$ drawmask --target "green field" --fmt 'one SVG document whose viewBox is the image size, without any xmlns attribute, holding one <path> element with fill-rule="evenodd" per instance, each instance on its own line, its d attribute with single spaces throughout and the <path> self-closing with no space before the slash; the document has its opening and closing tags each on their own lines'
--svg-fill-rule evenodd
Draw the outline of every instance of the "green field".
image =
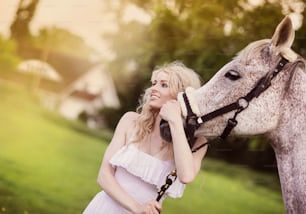
<svg viewBox="0 0 306 214">
<path fill-rule="evenodd" d="M 81 213 L 89 201 L 99 190 L 96 179 L 100 163 L 110 135 L 106 131 L 97 133 L 88 130 L 80 124 L 68 122 L 53 113 L 47 111 L 37 105 L 36 98 L 28 93 L 26 89 L 9 86 L 0 83 L 0 175 L 0 213 L 21 214 L 74 214 Z M 192 184 L 188 185 L 183 198 L 179 199 L 167 199 L 163 205 L 163 213 L 176 214 L 184 213 L 231 214 L 281 214 L 285 212 L 281 196 L 278 178 L 274 175 L 268 175 L 255 172 L 244 167 L 232 165 L 206 158 L 203 162 L 203 170 Z"/>
</svg>

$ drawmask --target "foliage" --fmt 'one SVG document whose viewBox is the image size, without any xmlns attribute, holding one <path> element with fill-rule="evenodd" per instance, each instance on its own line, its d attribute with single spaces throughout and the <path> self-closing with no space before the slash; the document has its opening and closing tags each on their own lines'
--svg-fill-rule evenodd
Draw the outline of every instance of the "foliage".
<svg viewBox="0 0 306 214">
<path fill-rule="evenodd" d="M 0 213 L 32 213 L 55 214 L 61 213 L 70 214 L 81 213 L 92 198 L 100 189 L 96 182 L 98 172 L 102 157 L 107 145 L 107 141 L 78 131 L 74 128 L 77 124 L 72 124 L 51 113 L 47 112 L 37 105 L 35 97 L 29 95 L 24 88 L 17 88 L 5 85 L 0 85 L 0 94 L 2 101 L 0 108 L 1 116 L 0 125 L 1 129 L 0 136 L 0 209 Z M 278 182 L 278 178 L 274 175 L 270 175 L 254 172 L 239 166 L 226 164 L 222 162 L 209 159 L 205 159 L 203 163 L 203 170 L 192 184 L 188 185 L 183 198 L 175 199 L 167 198 L 163 205 L 163 213 L 203 213 L 225 213 L 230 214 L 285 213 Z"/>
<path fill-rule="evenodd" d="M 100 110 L 99 114 L 103 115 L 103 119 L 105 120 L 107 127 L 108 127 L 112 130 L 114 130 L 115 129 L 117 125 L 117 121 L 119 121 L 123 114 L 118 111 L 119 110 L 114 108 L 108 107 L 104 107 L 104 108 Z"/>
<path fill-rule="evenodd" d="M 256 40 L 261 39 L 271 38 L 276 27 L 276 25 L 285 17 L 282 13 L 282 6 L 278 3 L 271 3 L 268 1 L 263 5 L 256 6 L 253 10 L 244 12 L 243 18 L 237 20 L 234 31 L 236 31 L 238 36 L 242 36 L 245 38 L 242 46 L 239 46 L 240 49 L 247 45 L 247 44 Z M 253 17 L 256 16 L 256 19 Z"/>
<path fill-rule="evenodd" d="M 57 27 L 53 27 L 49 28 L 44 28 L 40 29 L 38 35 L 32 37 L 31 42 L 34 47 L 37 47 L 45 50 L 46 51 L 54 51 L 68 54 L 73 56 L 82 57 L 88 58 L 90 55 L 95 53 L 95 51 L 85 43 L 83 39 L 79 36 L 74 34 L 67 30 Z"/>
<path fill-rule="evenodd" d="M 137 101 L 140 94 L 150 76 L 150 72 L 154 65 L 150 61 L 154 52 L 148 51 L 146 50 L 151 49 L 151 44 L 147 42 L 148 38 L 147 26 L 137 22 L 131 22 L 127 24 L 120 27 L 120 32 L 114 35 L 110 34 L 106 34 L 103 36 L 110 41 L 110 45 L 112 49 L 116 51 L 116 59 L 108 64 L 108 68 L 112 73 L 119 95 L 123 98 L 127 97 L 125 101 L 128 100 L 134 101 L 133 105 L 135 106 L 135 100 Z M 126 110 L 130 106 L 125 106 L 125 102 L 121 102 Z M 136 65 L 129 68 L 130 64 Z"/>
<path fill-rule="evenodd" d="M 86 121 L 87 121 L 89 117 L 88 113 L 84 110 L 85 111 L 83 111 L 78 115 L 77 119 L 84 123 L 86 123 Z"/>
<path fill-rule="evenodd" d="M 17 66 L 20 60 L 16 52 L 16 45 L 14 41 L 10 40 L 5 40 L 0 34 L 0 72 L 14 70 Z"/>
<path fill-rule="evenodd" d="M 297 30 L 296 34 L 296 38 L 294 43 L 293 45 L 293 49 L 298 53 L 304 58 L 306 58 L 306 48 L 305 44 L 306 38 L 306 9 L 305 7 L 302 14 L 302 23 L 301 27 Z M 306 5 L 304 6 L 306 7 Z"/>
<path fill-rule="evenodd" d="M 158 1 L 153 1 L 147 4 L 138 1 L 137 4 L 143 5 L 146 9 L 151 8 L 149 12 L 152 14 L 152 20 L 150 24 L 146 25 L 135 22 L 124 23 L 118 20 L 119 25 L 119 29 L 117 33 L 103 36 L 110 42 L 111 49 L 115 51 L 116 55 L 116 59 L 109 64 L 109 70 L 113 72 L 119 95 L 127 101 L 129 105 L 126 105 L 127 102 L 121 102 L 123 111 L 130 109 L 135 109 L 139 96 L 147 85 L 152 70 L 157 66 L 177 59 L 182 61 L 199 72 L 205 81 L 207 80 L 215 69 L 210 67 L 216 62 L 215 57 L 211 57 L 214 52 L 218 52 L 216 43 L 221 45 L 220 41 L 212 44 L 211 40 L 219 40 L 216 38 L 222 38 L 222 31 L 220 21 L 211 17 L 217 17 L 220 12 L 224 13 L 225 11 L 219 3 L 206 3 L 200 7 L 202 1 L 196 1 L 192 5 L 190 1 L 182 2 L 174 9 Z M 128 65 L 132 62 L 136 65 L 132 71 L 127 71 Z M 215 54 L 220 56 L 216 64 L 220 65 L 225 55 Z M 212 31 L 212 23 L 218 26 Z M 203 53 L 203 49 L 208 50 Z"/>
<path fill-rule="evenodd" d="M 234 164 L 244 165 L 250 167 L 259 171 L 272 172 L 277 173 L 277 167 L 274 150 L 269 143 L 267 139 L 262 136 L 257 136 L 250 138 L 233 137 L 229 137 L 223 142 L 213 141 L 208 151 L 207 156 L 219 159 L 221 159 Z"/>
</svg>

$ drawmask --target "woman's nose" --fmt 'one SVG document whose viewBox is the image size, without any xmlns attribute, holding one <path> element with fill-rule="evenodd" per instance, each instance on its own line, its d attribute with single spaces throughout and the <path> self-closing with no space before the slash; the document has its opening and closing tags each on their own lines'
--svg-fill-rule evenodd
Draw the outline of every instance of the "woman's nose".
<svg viewBox="0 0 306 214">
<path fill-rule="evenodd" d="M 154 84 L 156 85 L 152 85 L 151 90 L 153 91 L 157 91 L 158 89 L 158 84 Z"/>
</svg>

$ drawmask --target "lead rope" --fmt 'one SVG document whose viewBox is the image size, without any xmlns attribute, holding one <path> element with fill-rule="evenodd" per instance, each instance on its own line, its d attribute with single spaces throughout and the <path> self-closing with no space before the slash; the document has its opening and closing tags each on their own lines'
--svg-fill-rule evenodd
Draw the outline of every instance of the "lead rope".
<svg viewBox="0 0 306 214">
<path fill-rule="evenodd" d="M 169 173 L 166 178 L 165 184 L 161 186 L 161 187 L 158 191 L 158 195 L 156 199 L 157 202 L 159 202 L 162 197 L 166 192 L 168 188 L 172 185 L 177 178 L 177 172 L 175 168 L 174 170 Z M 210 142 L 205 142 L 207 143 L 204 143 L 192 150 L 192 153 L 197 152 L 197 151 L 205 146 L 210 144 Z"/>
<path fill-rule="evenodd" d="M 158 192 L 158 197 L 157 195 L 156 201 L 158 201 L 159 202 L 162 197 L 165 193 L 166 191 L 172 184 L 176 179 L 177 177 L 176 169 L 174 169 L 174 170 L 170 172 L 166 178 L 165 184 L 161 186 L 161 187 Z"/>
</svg>

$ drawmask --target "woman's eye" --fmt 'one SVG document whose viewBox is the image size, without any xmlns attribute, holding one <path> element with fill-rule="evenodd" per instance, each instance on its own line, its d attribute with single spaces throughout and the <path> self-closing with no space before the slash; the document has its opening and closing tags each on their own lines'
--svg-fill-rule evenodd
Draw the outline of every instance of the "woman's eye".
<svg viewBox="0 0 306 214">
<path fill-rule="evenodd" d="M 226 73 L 224 76 L 229 79 L 235 81 L 233 80 L 238 80 L 241 76 L 240 75 L 237 71 L 233 70 L 231 70 L 227 72 Z"/>
<path fill-rule="evenodd" d="M 162 83 L 162 87 L 165 88 L 169 87 L 168 86 L 168 84 L 164 83 Z"/>
</svg>

